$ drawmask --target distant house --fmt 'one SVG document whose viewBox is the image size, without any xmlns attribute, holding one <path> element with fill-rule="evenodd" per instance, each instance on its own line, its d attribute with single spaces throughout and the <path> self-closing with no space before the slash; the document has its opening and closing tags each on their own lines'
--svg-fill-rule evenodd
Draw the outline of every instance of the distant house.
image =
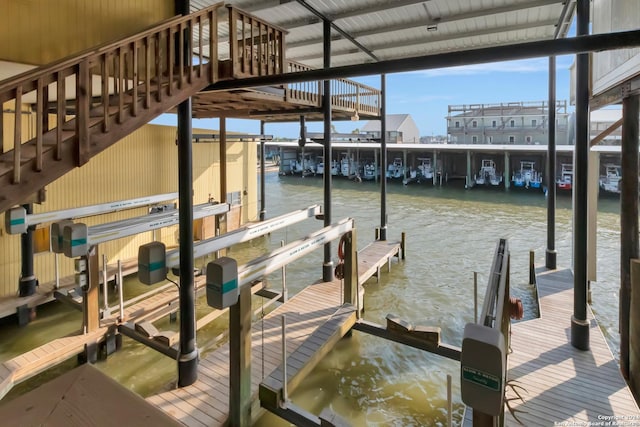
<svg viewBox="0 0 640 427">
<path fill-rule="evenodd" d="M 450 105 L 448 109 L 447 124 L 449 139 L 449 143 L 466 144 L 537 144 L 544 145 L 548 144 L 548 117 L 549 107 L 547 101 L 537 102 L 514 102 L 495 104 Z M 568 144 L 568 124 L 567 101 L 557 101 L 555 108 L 556 112 L 556 144 Z"/>
<path fill-rule="evenodd" d="M 420 134 L 418 128 L 410 114 L 392 114 L 386 116 L 386 123 L 387 143 L 420 143 Z M 366 123 L 360 132 L 367 134 L 376 139 L 380 138 L 381 126 L 381 120 L 373 120 Z"/>
<path fill-rule="evenodd" d="M 619 109 L 605 109 L 595 110 L 590 112 L 590 141 L 597 137 L 612 126 L 619 120 L 622 118 L 622 110 L 618 108 Z M 605 137 L 598 143 L 602 145 L 620 145 L 622 132 L 621 126 L 619 126 L 613 130 Z"/>
</svg>

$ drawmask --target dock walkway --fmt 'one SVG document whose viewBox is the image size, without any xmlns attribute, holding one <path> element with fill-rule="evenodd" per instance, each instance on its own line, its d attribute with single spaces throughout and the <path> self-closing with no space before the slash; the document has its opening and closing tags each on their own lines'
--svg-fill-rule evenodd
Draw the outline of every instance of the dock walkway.
<svg viewBox="0 0 640 427">
<path fill-rule="evenodd" d="M 573 310 L 573 274 L 569 269 L 551 270 L 539 268 L 536 275 L 540 308 L 540 318 L 512 324 L 508 379 L 525 389 L 521 393 L 524 401 L 512 400 L 511 407 L 521 412 L 515 414 L 524 425 L 607 425 L 606 422 L 615 420 L 619 423 L 610 425 L 640 425 L 640 410 L 620 373 L 619 368 L 590 309 L 587 310 L 590 324 L 590 351 L 576 350 L 570 343 L 570 323 Z M 521 425 L 505 409 L 505 424 L 513 426 Z M 466 411 L 464 425 L 471 425 L 470 411 Z M 507 388 L 507 398 L 515 397 L 514 393 Z"/>
<path fill-rule="evenodd" d="M 341 309 L 341 281 L 335 280 L 331 282 L 321 282 L 308 286 L 266 316 L 263 322 L 256 322 L 252 327 L 251 361 L 252 371 L 252 396 L 257 397 L 258 385 L 282 363 L 281 346 L 281 315 L 286 313 L 287 325 L 287 353 L 289 358 L 313 332 Z M 198 380 L 192 386 L 171 390 L 146 399 L 187 426 L 221 426 L 227 421 L 229 410 L 229 347 L 226 343 L 199 362 Z M 363 284 L 394 256 L 400 256 L 400 244 L 377 241 L 358 252 L 359 283 Z"/>
</svg>

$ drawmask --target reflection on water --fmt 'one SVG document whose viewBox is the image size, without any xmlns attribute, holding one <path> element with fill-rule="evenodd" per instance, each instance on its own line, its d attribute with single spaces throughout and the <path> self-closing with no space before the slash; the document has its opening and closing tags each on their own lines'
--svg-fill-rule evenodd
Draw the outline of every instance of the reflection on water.
<svg viewBox="0 0 640 427">
<path fill-rule="evenodd" d="M 464 325 L 473 318 L 473 271 L 478 272 L 480 305 L 492 257 L 499 237 L 507 238 L 511 249 L 511 292 L 523 299 L 527 318 L 535 317 L 532 293 L 528 283 L 529 250 L 534 250 L 538 263 L 543 262 L 546 243 L 546 212 L 544 195 L 534 192 L 466 190 L 452 186 L 439 188 L 423 185 L 403 186 L 389 183 L 387 200 L 388 239 L 399 239 L 402 231 L 407 232 L 407 259 L 400 263 L 393 262 L 391 272 L 383 271 L 380 283 L 373 279 L 366 283 L 365 319 L 384 325 L 386 314 L 393 313 L 416 324 L 442 327 L 442 342 L 460 346 Z M 344 340 L 320 364 L 291 398 L 297 404 L 317 414 L 328 406 L 356 426 L 444 425 L 446 418 L 446 375 L 452 375 L 455 417 L 461 416 L 458 363 L 354 331 L 352 337 Z M 600 200 L 598 223 L 598 282 L 593 284 L 593 307 L 613 352 L 617 355 L 619 343 L 617 331 L 617 290 L 619 286 L 619 209 L 617 199 Z M 97 364 L 99 368 L 142 396 L 157 391 L 176 378 L 176 362 L 125 338 L 124 350 Z M 333 220 L 349 216 L 355 218 L 360 249 L 373 240 L 375 227 L 380 226 L 380 201 L 378 185 L 371 182 L 357 183 L 336 178 L 333 182 Z M 38 321 L 28 327 L 29 336 L 14 328 L 0 329 L 0 360 L 5 360 L 37 344 L 51 334 L 63 335 L 77 329 L 81 315 L 54 304 L 51 309 L 40 310 Z M 269 172 L 266 185 L 267 216 L 271 217 L 323 201 L 322 180 L 317 178 L 281 177 Z M 254 241 L 234 247 L 229 254 L 242 263 L 278 246 L 281 240 L 291 241 L 321 227 L 321 221 L 308 220 Z M 559 197 L 556 219 L 556 245 L 559 266 L 571 266 L 571 205 L 569 197 Z M 321 276 L 322 250 L 287 266 L 287 285 L 291 295 Z M 227 319 L 223 317 L 198 332 L 198 344 L 204 355 L 224 339 Z M 129 296 L 148 290 L 130 277 L 125 287 Z M 260 426 L 289 425 L 268 413 L 258 421 Z M 280 288 L 281 274 L 276 272 L 267 279 L 271 287 Z M 197 307 L 199 318 L 210 310 L 202 298 Z M 158 328 L 177 330 L 177 324 L 164 320 Z M 254 308 L 260 312 L 260 299 L 255 299 Z M 195 265 L 204 265 L 207 260 L 198 260 Z"/>
</svg>

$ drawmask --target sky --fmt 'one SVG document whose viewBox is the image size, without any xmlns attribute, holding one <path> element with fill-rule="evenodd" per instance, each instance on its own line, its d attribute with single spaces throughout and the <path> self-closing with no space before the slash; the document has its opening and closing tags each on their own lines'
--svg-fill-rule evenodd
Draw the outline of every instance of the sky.
<svg viewBox="0 0 640 427">
<path fill-rule="evenodd" d="M 422 136 L 446 135 L 446 118 L 449 105 L 501 103 L 524 101 L 548 101 L 548 58 L 536 58 L 524 60 L 501 62 L 401 73 L 387 74 L 387 114 L 411 114 Z M 569 101 L 570 67 L 574 60 L 574 56 L 557 56 L 556 63 L 556 99 Z M 265 123 L 265 133 L 276 137 L 297 138 L 299 134 L 299 122 L 291 123 Z M 260 122 L 256 120 L 227 119 L 227 130 L 235 132 L 260 134 Z M 338 121 L 333 123 L 339 133 L 349 133 L 364 126 L 366 121 Z M 194 119 L 193 128 L 219 129 L 218 119 Z M 376 88 L 380 88 L 380 75 L 352 79 Z M 165 114 L 151 123 L 176 125 L 176 115 Z M 312 132 L 323 132 L 323 122 L 307 122 L 307 131 Z"/>
</svg>

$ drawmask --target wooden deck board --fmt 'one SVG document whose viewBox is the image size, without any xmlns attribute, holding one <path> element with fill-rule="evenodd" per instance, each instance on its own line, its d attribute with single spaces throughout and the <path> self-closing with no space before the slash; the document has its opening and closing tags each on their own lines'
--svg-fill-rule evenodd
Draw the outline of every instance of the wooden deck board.
<svg viewBox="0 0 640 427">
<path fill-rule="evenodd" d="M 550 425 L 566 422 L 576 425 L 588 425 L 602 421 L 599 417 L 618 416 L 620 420 L 640 419 L 640 410 L 620 373 L 619 368 L 590 309 L 587 314 L 590 324 L 590 351 L 576 350 L 570 343 L 570 325 L 573 308 L 573 275 L 569 269 L 537 271 L 537 281 L 541 318 L 512 324 L 511 347 L 513 351 L 509 356 L 509 369 L 508 378 L 515 381 L 527 391 L 522 393 L 525 402 L 514 400 L 510 405 L 521 412 L 515 414 L 526 425 Z M 521 425 L 505 410 L 505 424 L 515 426 Z M 464 425 L 471 425 L 471 411 L 466 411 Z M 514 392 L 507 390 L 507 397 L 514 397 Z"/>
<path fill-rule="evenodd" d="M 335 280 L 331 282 L 319 282 L 307 287 L 274 310 L 252 326 L 252 349 L 251 353 L 252 373 L 252 395 L 257 398 L 258 384 L 281 366 L 281 315 L 286 313 L 287 325 L 287 349 L 289 369 L 300 369 L 304 365 L 305 357 L 313 355 L 313 347 L 321 345 L 328 335 L 321 332 L 307 343 L 310 347 L 294 354 L 304 341 L 308 338 L 332 315 L 341 308 L 341 281 Z M 191 391 L 183 392 L 179 396 L 186 398 L 190 393 L 199 395 L 199 401 L 204 404 L 197 409 L 204 410 L 208 407 L 225 414 L 224 420 L 209 425 L 223 425 L 228 413 L 229 385 L 229 346 L 225 344 L 209 354 L 199 362 L 199 379 L 194 385 L 184 388 Z M 377 271 L 375 266 L 388 264 L 390 258 L 399 253 L 400 247 L 399 243 L 375 242 L 359 252 L 358 262 L 359 270 L 359 283 L 363 283 Z M 146 399 L 151 403 L 173 416 L 188 427 L 201 425 L 197 418 L 189 414 L 190 409 L 184 405 L 178 406 L 175 401 L 179 394 L 170 391 Z M 219 420 L 218 416 L 210 415 L 210 417 Z M 264 376 L 261 370 L 264 362 Z"/>
</svg>

